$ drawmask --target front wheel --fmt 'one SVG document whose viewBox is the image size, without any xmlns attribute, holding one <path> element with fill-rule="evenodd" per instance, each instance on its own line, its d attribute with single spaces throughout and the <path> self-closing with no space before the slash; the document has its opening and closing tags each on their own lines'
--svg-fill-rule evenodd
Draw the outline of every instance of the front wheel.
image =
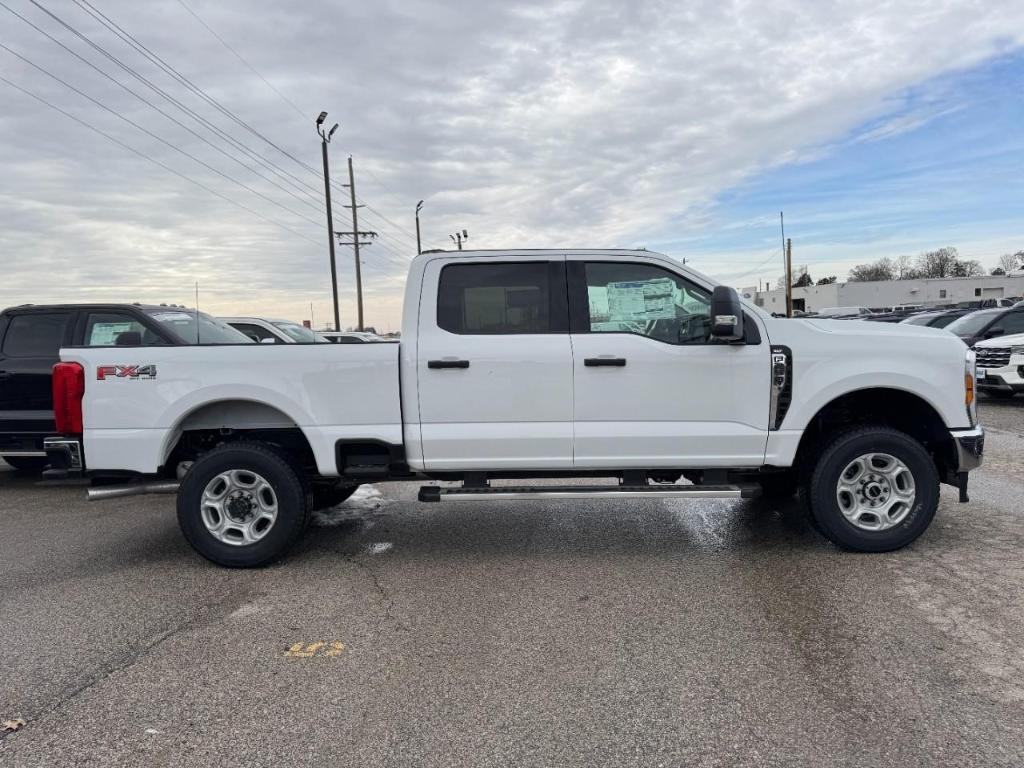
<svg viewBox="0 0 1024 768">
<path fill-rule="evenodd" d="M 305 529 L 308 519 L 307 493 L 300 476 L 284 454 L 272 447 L 259 443 L 237 443 L 222 446 L 207 453 L 193 464 L 181 483 L 177 499 L 177 516 L 184 536 L 197 552 L 213 562 L 226 567 L 260 567 L 280 559 Z"/>
<path fill-rule="evenodd" d="M 843 548 L 866 552 L 884 552 L 902 548 L 917 539 L 929 526 L 936 512 L 939 499 L 939 477 L 934 462 L 922 445 L 905 433 L 882 427 L 863 427 L 838 434 L 823 450 L 812 474 L 809 489 L 810 512 L 817 527 L 826 537 Z"/>
</svg>

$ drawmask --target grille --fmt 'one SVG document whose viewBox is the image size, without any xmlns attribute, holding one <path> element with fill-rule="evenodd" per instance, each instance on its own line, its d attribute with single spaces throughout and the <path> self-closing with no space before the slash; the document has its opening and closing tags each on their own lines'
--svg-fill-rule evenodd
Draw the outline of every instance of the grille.
<svg viewBox="0 0 1024 768">
<path fill-rule="evenodd" d="M 1008 365 L 1011 355 L 1011 351 L 1009 347 L 1003 347 L 999 348 L 976 348 L 976 358 L 977 366 L 983 368 L 999 368 Z"/>
</svg>

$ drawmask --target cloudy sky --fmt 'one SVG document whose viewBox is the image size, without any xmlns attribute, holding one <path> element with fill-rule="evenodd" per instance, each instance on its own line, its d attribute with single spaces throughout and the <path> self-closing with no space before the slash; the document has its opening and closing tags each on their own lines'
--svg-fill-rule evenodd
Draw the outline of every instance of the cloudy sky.
<svg viewBox="0 0 1024 768">
<path fill-rule="evenodd" d="M 784 209 L 796 259 L 816 276 L 845 273 L 855 263 L 949 245 L 991 267 L 1000 253 L 1024 249 L 1024 7 L 1020 0 L 585 1 L 556 2 L 391 0 L 284 3 L 261 0 L 0 0 L 0 303 L 100 300 L 192 303 L 197 280 L 201 306 L 210 312 L 268 314 L 323 322 L 331 312 L 319 140 L 312 121 L 322 108 L 341 125 L 330 147 L 334 182 L 343 182 L 349 153 L 355 160 L 361 229 L 377 230 L 380 240 L 364 252 L 367 321 L 382 329 L 398 325 L 405 266 L 415 251 L 413 207 L 422 198 L 424 248 L 450 247 L 449 233 L 466 227 L 474 247 L 557 246 L 636 247 L 662 250 L 740 288 L 781 272 L 778 211 Z M 338 250 L 343 324 L 354 322 L 352 253 Z M 334 190 L 335 229 L 350 229 L 345 189 Z"/>
</svg>

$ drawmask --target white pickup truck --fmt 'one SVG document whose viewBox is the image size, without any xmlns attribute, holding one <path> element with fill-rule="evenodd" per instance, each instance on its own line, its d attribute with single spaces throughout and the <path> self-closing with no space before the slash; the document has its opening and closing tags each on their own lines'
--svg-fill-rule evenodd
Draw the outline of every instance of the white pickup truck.
<svg viewBox="0 0 1024 768">
<path fill-rule="evenodd" d="M 940 481 L 957 486 L 966 502 L 967 473 L 980 464 L 984 438 L 974 402 L 974 353 L 946 331 L 908 325 L 773 317 L 713 281 L 665 256 L 646 251 L 570 250 L 428 252 L 413 259 L 406 287 L 401 344 L 63 348 L 54 378 L 56 413 L 62 436 L 48 441 L 52 464 L 110 483 L 89 489 L 93 497 L 176 491 L 179 522 L 187 539 L 205 557 L 226 566 L 259 566 L 279 558 L 303 531 L 311 510 L 343 501 L 360 483 L 423 478 L 420 500 L 670 497 L 747 498 L 803 492 L 815 526 L 834 543 L 857 551 L 889 551 L 910 543 L 927 528 L 938 507 Z M 558 486 L 551 478 L 590 478 Z"/>
</svg>

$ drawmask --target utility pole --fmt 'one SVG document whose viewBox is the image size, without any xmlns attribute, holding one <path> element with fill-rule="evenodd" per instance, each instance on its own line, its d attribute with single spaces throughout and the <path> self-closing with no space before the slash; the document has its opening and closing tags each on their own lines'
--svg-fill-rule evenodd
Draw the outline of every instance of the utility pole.
<svg viewBox="0 0 1024 768">
<path fill-rule="evenodd" d="M 792 240 L 790 238 L 786 240 L 786 303 L 787 317 L 792 318 L 793 314 L 792 283 Z"/>
<path fill-rule="evenodd" d="M 418 255 L 422 253 L 420 230 L 420 219 L 419 214 L 424 204 L 424 200 L 420 200 L 417 204 L 415 210 L 416 237 L 417 243 L 417 253 Z"/>
<path fill-rule="evenodd" d="M 330 262 L 335 331 L 340 331 L 340 316 L 338 294 L 332 211 L 329 171 L 328 151 L 327 146 L 338 127 L 337 123 L 326 133 L 323 127 L 328 112 L 322 110 L 316 121 L 317 129 L 322 141 L 322 155 L 325 189 L 327 224 L 329 243 Z"/>
<path fill-rule="evenodd" d="M 348 158 L 349 187 L 351 204 L 347 207 L 351 209 L 353 245 L 354 250 L 357 298 L 357 330 L 362 332 L 364 323 L 360 253 L 360 234 L 358 224 L 357 209 L 362 206 L 357 205 L 352 158 L 350 154 Z"/>
<path fill-rule="evenodd" d="M 462 249 L 462 243 L 468 239 L 468 233 L 466 229 L 463 229 L 450 236 L 451 240 L 456 243 L 459 251 L 463 250 Z"/>
</svg>

